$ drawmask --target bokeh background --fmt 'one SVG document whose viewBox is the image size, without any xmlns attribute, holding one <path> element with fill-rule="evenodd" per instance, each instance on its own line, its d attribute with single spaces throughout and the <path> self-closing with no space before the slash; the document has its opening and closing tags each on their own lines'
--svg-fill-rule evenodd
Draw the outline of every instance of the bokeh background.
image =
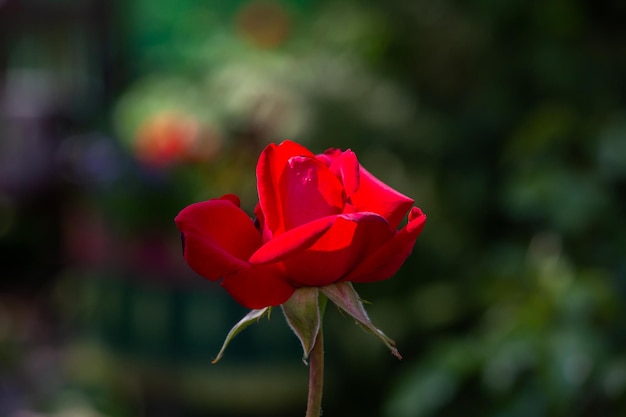
<svg viewBox="0 0 626 417">
<path fill-rule="evenodd" d="M 220 364 L 210 365 L 230 327 L 246 313 L 217 286 L 194 275 L 184 263 L 173 218 L 183 206 L 229 192 L 237 193 L 250 213 L 256 202 L 254 165 L 265 144 L 291 138 L 319 152 L 329 147 L 352 148 L 369 171 L 412 198 L 428 214 L 428 223 L 409 260 L 392 280 L 358 287 L 374 322 L 399 343 L 401 362 L 334 308 L 327 309 L 325 416 L 454 417 L 624 416 L 626 407 L 626 3 L 618 0 L 324 1 L 302 0 L 0 0 L 0 417 L 275 417 L 304 415 L 307 375 L 297 339 L 290 333 L 279 311 L 236 337 Z"/>
</svg>

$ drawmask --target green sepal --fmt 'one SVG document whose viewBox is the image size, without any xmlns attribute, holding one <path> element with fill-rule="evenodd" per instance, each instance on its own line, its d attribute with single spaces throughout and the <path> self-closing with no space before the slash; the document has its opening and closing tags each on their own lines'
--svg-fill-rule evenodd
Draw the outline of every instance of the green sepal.
<svg viewBox="0 0 626 417">
<path fill-rule="evenodd" d="M 367 314 L 362 301 L 350 282 L 342 282 L 319 288 L 320 291 L 341 309 L 355 319 L 359 325 L 382 341 L 398 359 L 403 359 L 395 345 L 394 341 L 373 325 Z"/>
<path fill-rule="evenodd" d="M 212 361 L 212 365 L 218 362 L 222 357 L 227 346 L 234 337 L 238 334 L 244 329 L 255 322 L 258 322 L 266 313 L 269 317 L 270 310 L 271 312 L 271 307 L 266 307 L 262 309 L 253 309 L 245 316 L 231 329 L 226 338 L 216 358 Z"/>
<path fill-rule="evenodd" d="M 287 322 L 300 341 L 303 349 L 303 362 L 307 365 L 307 360 L 314 345 L 321 326 L 322 317 L 326 302 L 326 297 L 320 296 L 318 287 L 303 287 L 296 290 L 289 300 L 281 306 Z"/>
</svg>

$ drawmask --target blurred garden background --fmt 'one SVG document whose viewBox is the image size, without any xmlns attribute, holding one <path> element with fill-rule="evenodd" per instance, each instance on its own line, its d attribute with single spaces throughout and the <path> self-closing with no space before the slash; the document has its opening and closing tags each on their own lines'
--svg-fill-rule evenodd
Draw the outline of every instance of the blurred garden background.
<svg viewBox="0 0 626 417">
<path fill-rule="evenodd" d="M 266 143 L 294 139 L 318 153 L 329 147 L 353 148 L 365 167 L 391 186 L 414 198 L 429 219 L 408 263 L 389 281 L 357 286 L 375 324 L 397 341 L 403 361 L 333 308 L 327 309 L 325 416 L 426 417 L 578 417 L 626 415 L 626 13 L 626 3 L 618 0 L 323 1 L 299 0 L 0 0 L 0 417 L 278 417 L 304 415 L 308 369 L 302 363 L 299 343 L 278 311 L 236 337 L 220 364 L 210 365 L 230 327 L 246 313 L 217 286 L 193 274 L 184 263 L 174 217 L 185 205 L 234 191 L 250 214 L 256 202 L 254 165 Z"/>
</svg>

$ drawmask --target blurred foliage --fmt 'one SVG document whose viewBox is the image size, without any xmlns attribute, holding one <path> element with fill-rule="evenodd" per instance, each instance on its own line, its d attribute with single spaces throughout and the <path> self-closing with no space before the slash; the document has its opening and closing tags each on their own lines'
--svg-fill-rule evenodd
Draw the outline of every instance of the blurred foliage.
<svg viewBox="0 0 626 417">
<path fill-rule="evenodd" d="M 407 417 L 447 416 L 538 417 L 626 415 L 626 310 L 626 26 L 626 8 L 621 1 L 548 0 L 544 2 L 477 0 L 468 1 L 268 1 L 144 0 L 113 3 L 118 78 L 124 80 L 114 92 L 110 133 L 120 141 L 102 148 L 103 136 L 84 136 L 80 147 L 64 145 L 67 202 L 63 204 L 64 240 L 79 262 L 60 270 L 51 303 L 68 346 L 57 371 L 66 377 L 46 392 L 37 383 L 26 401 L 57 416 L 65 409 L 90 409 L 78 415 L 206 415 L 205 409 L 231 416 L 293 415 L 304 408 L 306 369 L 300 367 L 298 345 L 278 316 L 232 341 L 233 354 L 214 367 L 206 367 L 227 329 L 244 313 L 215 287 L 190 274 L 182 262 L 172 217 L 187 204 L 234 191 L 250 213 L 256 202 L 254 168 L 259 151 L 268 143 L 292 138 L 319 152 L 328 147 L 353 148 L 366 168 L 390 185 L 413 197 L 429 218 L 413 254 L 397 276 L 387 282 L 358 287 L 375 324 L 396 340 L 405 360 L 399 363 L 371 338 L 331 308 L 327 312 L 327 374 L 324 415 Z M 37 332 L 26 329 L 17 337 L 5 301 L 0 307 L 0 382 L 16 375 L 28 386 L 39 368 L 22 365 L 42 350 L 25 348 Z M 17 227 L 41 216 L 0 195 L 0 237 L 25 245 Z M 0 403 L 13 392 L 0 386 Z M 267 388 L 266 396 L 251 391 Z"/>
</svg>

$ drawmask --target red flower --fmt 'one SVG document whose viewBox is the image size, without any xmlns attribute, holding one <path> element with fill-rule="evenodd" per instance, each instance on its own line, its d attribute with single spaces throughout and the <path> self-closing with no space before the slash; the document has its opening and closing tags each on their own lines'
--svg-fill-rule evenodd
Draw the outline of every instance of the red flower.
<svg viewBox="0 0 626 417">
<path fill-rule="evenodd" d="M 416 239 L 423 229 L 426 217 L 419 208 L 413 206 L 413 200 L 385 185 L 362 167 L 353 152 L 331 149 L 317 156 L 302 146 L 288 140 L 278 145 L 271 144 L 262 152 L 256 169 L 259 201 L 255 211 L 258 221 L 257 226 L 239 206 L 239 199 L 232 195 L 190 205 L 181 211 L 175 221 L 184 238 L 184 257 L 194 271 L 212 281 L 221 280 L 222 286 L 243 306 L 254 309 L 280 305 L 287 301 L 296 288 L 309 286 L 320 287 L 339 282 L 369 282 L 387 279 L 395 274 L 412 250 Z M 408 224 L 398 231 L 398 226 L 408 211 Z"/>
</svg>

